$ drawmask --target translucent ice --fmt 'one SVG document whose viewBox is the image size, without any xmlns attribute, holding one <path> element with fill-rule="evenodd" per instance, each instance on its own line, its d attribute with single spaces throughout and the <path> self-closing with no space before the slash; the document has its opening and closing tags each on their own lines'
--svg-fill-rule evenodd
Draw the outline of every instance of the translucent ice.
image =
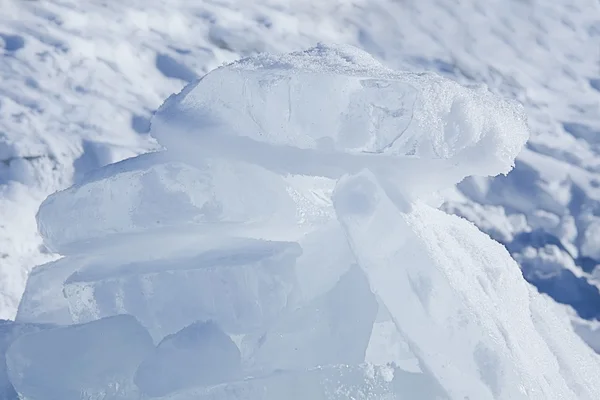
<svg viewBox="0 0 600 400">
<path fill-rule="evenodd" d="M 151 397 L 159 397 L 175 392 L 195 387 L 212 386 L 229 381 L 234 381 L 242 378 L 240 351 L 234 342 L 215 324 L 211 322 L 197 322 L 172 335 L 165 337 L 150 356 L 141 364 L 135 376 L 135 382 L 142 392 Z"/>
<path fill-rule="evenodd" d="M 11 344 L 18 338 L 25 334 L 32 333 L 51 328 L 51 325 L 16 323 L 12 321 L 2 320 L 0 322 L 0 399 L 9 400 L 17 400 L 18 396 L 11 383 L 8 376 L 6 364 L 6 353 Z"/>
<path fill-rule="evenodd" d="M 594 399 L 600 397 L 600 387 L 590 384 L 586 377 L 600 373 L 600 365 L 594 355 L 587 351 L 582 341 L 557 321 L 557 317 L 523 279 L 517 265 L 502 246 L 477 230 L 471 223 L 418 202 L 409 205 L 403 209 L 389 199 L 372 174 L 364 173 L 340 180 L 334 196 L 335 207 L 359 263 L 369 278 L 371 289 L 387 307 L 399 331 L 407 341 L 424 368 L 434 375 L 452 398 L 495 399 Z M 580 355 L 577 362 L 572 359 L 574 353 Z"/>
<path fill-rule="evenodd" d="M 114 237 L 152 231 L 194 230 L 212 236 L 219 231 L 268 224 L 293 226 L 296 222 L 296 206 L 287 192 L 287 186 L 282 178 L 255 166 L 241 163 L 226 163 L 215 159 L 196 162 L 194 167 L 183 163 L 170 161 L 165 154 L 155 153 L 107 167 L 78 184 L 64 191 L 52 195 L 42 204 L 38 213 L 39 229 L 48 247 L 61 254 L 88 252 L 106 242 L 123 240 Z M 65 223 L 66 216 L 71 222 Z"/>
<path fill-rule="evenodd" d="M 409 373 L 389 367 L 379 367 L 371 365 L 359 365 L 355 366 L 337 365 L 297 371 L 283 371 L 274 373 L 267 376 L 247 379 L 209 388 L 184 391 L 163 398 L 163 400 L 301 400 L 399 400 L 408 399 L 431 400 L 444 400 L 449 399 L 434 381 L 425 374 Z"/>
<path fill-rule="evenodd" d="M 64 293 L 68 301 L 72 317 L 75 322 L 85 322 L 113 315 L 127 313 L 135 316 L 151 333 L 156 341 L 195 322 L 212 320 L 228 333 L 236 334 L 250 332 L 261 329 L 276 318 L 286 306 L 294 288 L 294 263 L 301 250 L 296 243 L 230 238 L 227 242 L 211 241 L 196 242 L 191 239 L 186 249 L 179 245 L 176 253 L 166 253 L 164 258 L 119 264 L 96 262 L 76 272 L 67 279 L 64 288 Z"/>
<path fill-rule="evenodd" d="M 261 55 L 216 69 L 165 102 L 152 122 L 152 134 L 171 151 L 191 162 L 201 156 L 218 156 L 247 161 L 277 171 L 338 178 L 345 172 L 357 172 L 367 166 L 392 173 L 395 182 L 412 191 L 451 186 L 470 174 L 491 175 L 508 172 L 529 134 L 521 106 L 494 96 L 484 88 L 470 89 L 436 75 L 393 71 L 383 66 L 366 53 L 349 46 L 318 46 L 310 50 L 281 56 Z"/>
<path fill-rule="evenodd" d="M 16 320 L 18 322 L 33 323 L 51 323 L 61 325 L 68 325 L 73 322 L 68 307 L 68 303 L 63 294 L 63 285 L 66 279 L 74 272 L 85 265 L 87 260 L 82 257 L 66 257 L 50 263 L 35 267 L 29 275 L 24 293 L 19 305 Z"/>
<path fill-rule="evenodd" d="M 6 358 L 10 380 L 21 397 L 31 400 L 46 400 L 115 399 L 132 400 L 138 394 L 133 382 L 133 376 L 139 364 L 153 350 L 153 343 L 147 331 L 131 316 L 123 315 L 104 319 L 86 324 L 57 328 L 28 334 L 20 337 L 12 344 L 7 353 Z"/>
<path fill-rule="evenodd" d="M 254 350 L 248 359 L 248 367 L 253 371 L 259 370 L 263 373 L 276 370 L 292 370 L 307 369 L 319 366 L 341 364 L 355 365 L 364 362 L 367 348 L 378 308 L 377 303 L 370 289 L 363 272 L 355 265 L 340 280 L 337 285 L 326 294 L 299 308 L 285 313 L 270 326 L 267 332 L 258 339 Z"/>
</svg>

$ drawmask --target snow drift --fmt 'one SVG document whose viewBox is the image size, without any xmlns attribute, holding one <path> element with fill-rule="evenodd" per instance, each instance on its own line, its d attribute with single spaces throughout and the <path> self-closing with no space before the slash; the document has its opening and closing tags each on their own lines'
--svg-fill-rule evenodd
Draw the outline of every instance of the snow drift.
<svg viewBox="0 0 600 400">
<path fill-rule="evenodd" d="M 505 248 L 459 217 L 448 215 L 431 205 L 435 192 L 458 183 L 466 176 L 491 176 L 508 172 L 529 134 L 521 106 L 493 95 L 483 87 L 466 88 L 436 75 L 390 71 L 356 48 L 319 46 L 306 51 L 282 56 L 261 55 L 216 69 L 167 100 L 154 117 L 151 132 L 167 150 L 130 159 L 95 172 L 75 186 L 50 196 L 39 209 L 38 224 L 47 246 L 66 257 L 32 271 L 14 326 L 41 326 L 15 339 L 6 354 L 9 380 L 20 395 L 28 399 L 289 399 L 600 399 L 598 358 L 572 331 L 565 316 L 527 284 Z M 75 374 L 80 378 L 75 383 L 64 377 Z"/>
</svg>

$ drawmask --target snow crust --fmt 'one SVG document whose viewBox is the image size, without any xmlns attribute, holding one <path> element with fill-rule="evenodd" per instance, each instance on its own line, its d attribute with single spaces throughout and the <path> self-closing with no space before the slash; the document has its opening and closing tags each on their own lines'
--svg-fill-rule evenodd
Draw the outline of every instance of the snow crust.
<svg viewBox="0 0 600 400">
<path fill-rule="evenodd" d="M 600 393 L 595 377 L 600 373 L 598 356 L 574 333 L 565 314 L 528 285 L 508 251 L 469 222 L 440 210 L 433 195 L 471 175 L 490 176 L 509 172 L 529 133 L 521 106 L 488 92 L 485 87 L 467 88 L 435 75 L 391 71 L 355 47 L 320 45 L 312 49 L 283 56 L 260 55 L 216 69 L 167 100 L 156 115 L 150 131 L 167 150 L 109 165 L 68 189 L 50 196 L 41 206 L 37 220 L 45 243 L 65 258 L 33 269 L 14 324 L 45 324 L 43 330 L 18 337 L 7 351 L 8 376 L 18 394 L 27 398 L 96 399 L 370 399 L 597 399 Z"/>
</svg>

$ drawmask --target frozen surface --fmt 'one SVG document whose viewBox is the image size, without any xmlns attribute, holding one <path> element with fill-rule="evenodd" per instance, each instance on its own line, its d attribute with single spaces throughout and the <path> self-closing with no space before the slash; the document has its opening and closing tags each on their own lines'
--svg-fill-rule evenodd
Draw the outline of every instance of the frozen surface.
<svg viewBox="0 0 600 400">
<path fill-rule="evenodd" d="M 23 318 L 36 323 L 35 302 L 48 298 L 50 306 L 38 314 L 46 320 L 64 317 L 65 301 L 73 323 L 87 322 L 23 337 L 14 343 L 8 355 L 9 377 L 19 392 L 35 400 L 42 383 L 70 400 L 77 388 L 108 396 L 134 397 L 138 390 L 168 399 L 282 399 L 403 398 L 584 400 L 600 398 L 600 360 L 570 328 L 566 315 L 526 283 L 519 268 L 506 249 L 464 219 L 443 212 L 435 192 L 450 188 L 467 176 L 477 176 L 463 185 L 476 197 L 492 187 L 481 178 L 509 172 L 529 133 L 522 107 L 488 91 L 485 86 L 465 87 L 437 75 L 391 71 L 353 46 L 320 46 L 282 56 L 256 56 L 216 69 L 164 102 L 150 130 L 167 150 L 106 168 L 80 180 L 77 185 L 46 200 L 37 220 L 48 246 L 64 251 L 66 258 L 38 269 L 23 306 Z M 62 334 L 91 348 L 94 368 L 77 370 L 82 379 L 48 381 L 51 369 L 68 373 L 68 359 L 56 360 Z M 385 342 L 406 346 L 401 357 L 414 365 L 364 365 L 375 357 L 368 349 Z M 490 204 L 487 209 L 497 211 L 485 221 L 508 220 L 498 234 L 506 239 L 534 233 L 518 218 L 510 218 Z M 117 340 L 106 334 L 120 326 L 113 321 L 129 321 L 115 348 L 137 340 L 137 345 L 115 354 L 96 352 L 95 340 Z M 540 224 L 569 239 L 569 221 L 529 209 Z M 118 377 L 104 376 L 94 369 L 112 365 L 119 357 L 127 358 Z M 212 199 L 224 205 L 219 218 L 206 218 Z M 92 233 L 79 239 L 78 217 L 88 222 Z M 507 196 L 520 187 L 519 179 L 507 176 Z M 150 356 L 145 344 L 150 341 L 146 328 L 159 345 Z M 564 200 L 547 197 L 547 207 L 564 208 Z M 528 203 L 515 196 L 512 205 L 528 210 Z M 481 217 L 486 209 L 459 208 Z M 560 174 L 549 168 L 543 177 L 548 180 Z M 549 186 L 539 185 L 531 190 L 546 194 Z M 516 171 L 529 171 L 527 162 L 520 162 Z M 528 162 L 539 157 L 530 151 L 523 156 Z M 54 287 L 44 290 L 45 273 Z M 174 369 L 186 365 L 190 368 L 178 374 Z M 159 380 L 150 378 L 165 369 Z"/>
<path fill-rule="evenodd" d="M 191 390 L 161 398 L 165 400 L 283 400 L 345 400 L 349 399 L 364 400 L 400 400 L 404 398 L 416 398 L 424 400 L 443 400 L 447 399 L 443 391 L 437 385 L 422 374 L 408 373 L 400 370 L 396 371 L 390 367 L 375 367 L 371 365 L 350 366 L 338 365 L 291 372 L 278 372 L 265 377 L 253 378 L 201 390 Z"/>
<path fill-rule="evenodd" d="M 32 324 L 16 323 L 12 321 L 2 320 L 0 323 L 0 398 L 7 400 L 18 400 L 18 395 L 9 379 L 6 363 L 6 352 L 12 343 L 21 336 L 25 334 L 38 332 L 42 330 L 51 328 L 53 325 Z"/>
<path fill-rule="evenodd" d="M 329 47 L 322 45 L 309 50 L 279 57 L 264 55 L 240 61 L 213 71 L 165 102 L 153 120 L 151 132 L 162 144 L 191 162 L 201 155 L 216 154 L 237 160 L 245 160 L 275 171 L 339 178 L 343 173 L 356 171 L 368 166 L 387 171 L 395 182 L 411 192 L 423 186 L 429 191 L 454 185 L 476 170 L 483 176 L 508 172 L 528 136 L 524 113 L 520 105 L 493 96 L 485 86 L 470 89 L 436 75 L 391 71 L 366 53 L 349 46 Z"/>
<path fill-rule="evenodd" d="M 238 380 L 242 377 L 241 360 L 241 354 L 235 343 L 215 324 L 211 322 L 197 322 L 172 335 L 165 337 L 158 345 L 155 351 L 142 362 L 137 371 L 134 379 L 141 392 L 151 397 L 161 397 L 177 391 L 181 391 L 195 387 L 211 386 L 230 381 Z"/>
<path fill-rule="evenodd" d="M 261 329 L 274 320 L 286 306 L 294 288 L 294 262 L 301 250 L 296 243 L 265 241 L 229 238 L 228 242 L 220 243 L 214 241 L 193 246 L 157 259 L 123 263 L 108 258 L 89 265 L 71 275 L 64 283 L 64 293 L 74 322 L 86 322 L 105 317 L 125 313 L 133 315 L 148 328 L 154 338 L 159 340 L 197 321 L 214 321 L 228 333 L 237 334 L 251 332 Z"/>
<path fill-rule="evenodd" d="M 31 322 L 42 323 L 50 323 L 60 325 L 68 325 L 73 322 L 63 290 L 63 284 L 69 276 L 80 268 L 83 268 L 89 260 L 89 258 L 79 257 L 70 257 L 60 259 L 37 267 L 33 269 L 29 276 L 23 296 L 21 300 L 15 320 L 19 322 L 27 323 Z"/>
<path fill-rule="evenodd" d="M 6 359 L 10 379 L 20 396 L 32 400 L 123 399 L 134 399 L 137 394 L 137 389 L 133 384 L 133 376 L 140 362 L 152 351 L 153 345 L 150 335 L 132 316 L 123 315 L 96 321 L 86 324 L 50 329 L 21 336 L 13 343 L 7 352 Z"/>
<path fill-rule="evenodd" d="M 249 338 L 251 350 L 245 366 L 255 374 L 266 373 L 278 370 L 301 370 L 326 365 L 353 365 L 362 363 L 365 359 L 365 355 L 378 309 L 378 304 L 369 289 L 368 282 L 357 265 L 342 276 L 336 286 L 326 294 L 305 305 L 284 314 L 273 323 L 266 332 L 257 339 Z"/>
<path fill-rule="evenodd" d="M 256 166 L 240 163 L 225 163 L 219 160 L 203 160 L 194 167 L 178 162 L 169 162 L 163 153 L 155 153 L 140 159 L 125 160 L 117 167 L 107 168 L 104 174 L 110 174 L 110 180 L 102 179 L 102 172 L 93 175 L 78 185 L 50 196 L 42 205 L 38 214 L 39 229 L 48 247 L 62 254 L 76 253 L 86 249 L 85 244 L 91 240 L 99 241 L 110 235 L 122 235 L 157 230 L 194 229 L 212 234 L 224 225 L 239 229 L 249 229 L 254 225 L 283 225 L 286 221 L 290 226 L 296 222 L 296 206 L 286 191 L 287 185 L 281 177 L 259 170 Z M 64 215 L 69 215 L 73 223 L 65 224 L 61 223 Z"/>
</svg>

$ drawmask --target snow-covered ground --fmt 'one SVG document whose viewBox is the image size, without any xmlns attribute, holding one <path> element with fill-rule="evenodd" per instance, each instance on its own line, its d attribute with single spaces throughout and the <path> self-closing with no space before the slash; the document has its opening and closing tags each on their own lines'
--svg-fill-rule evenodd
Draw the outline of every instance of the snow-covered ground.
<svg viewBox="0 0 600 400">
<path fill-rule="evenodd" d="M 484 82 L 493 90 L 523 102 L 533 134 L 526 150 L 520 154 L 514 171 L 507 177 L 470 179 L 460 185 L 460 192 L 450 193 L 446 209 L 465 216 L 509 248 L 522 267 L 526 278 L 561 302 L 568 303 L 584 318 L 600 317 L 600 268 L 600 177 L 600 4 L 595 0 L 429 0 L 325 1 L 321 0 L 199 1 L 172 0 L 86 1 L 49 0 L 45 1 L 0 0 L 0 317 L 14 317 L 29 269 L 54 257 L 40 242 L 34 216 L 41 201 L 49 194 L 69 185 L 94 168 L 158 147 L 148 134 L 150 115 L 167 96 L 222 63 L 263 51 L 278 53 L 307 48 L 320 41 L 351 44 L 363 48 L 390 67 L 435 71 L 460 82 Z"/>
</svg>

